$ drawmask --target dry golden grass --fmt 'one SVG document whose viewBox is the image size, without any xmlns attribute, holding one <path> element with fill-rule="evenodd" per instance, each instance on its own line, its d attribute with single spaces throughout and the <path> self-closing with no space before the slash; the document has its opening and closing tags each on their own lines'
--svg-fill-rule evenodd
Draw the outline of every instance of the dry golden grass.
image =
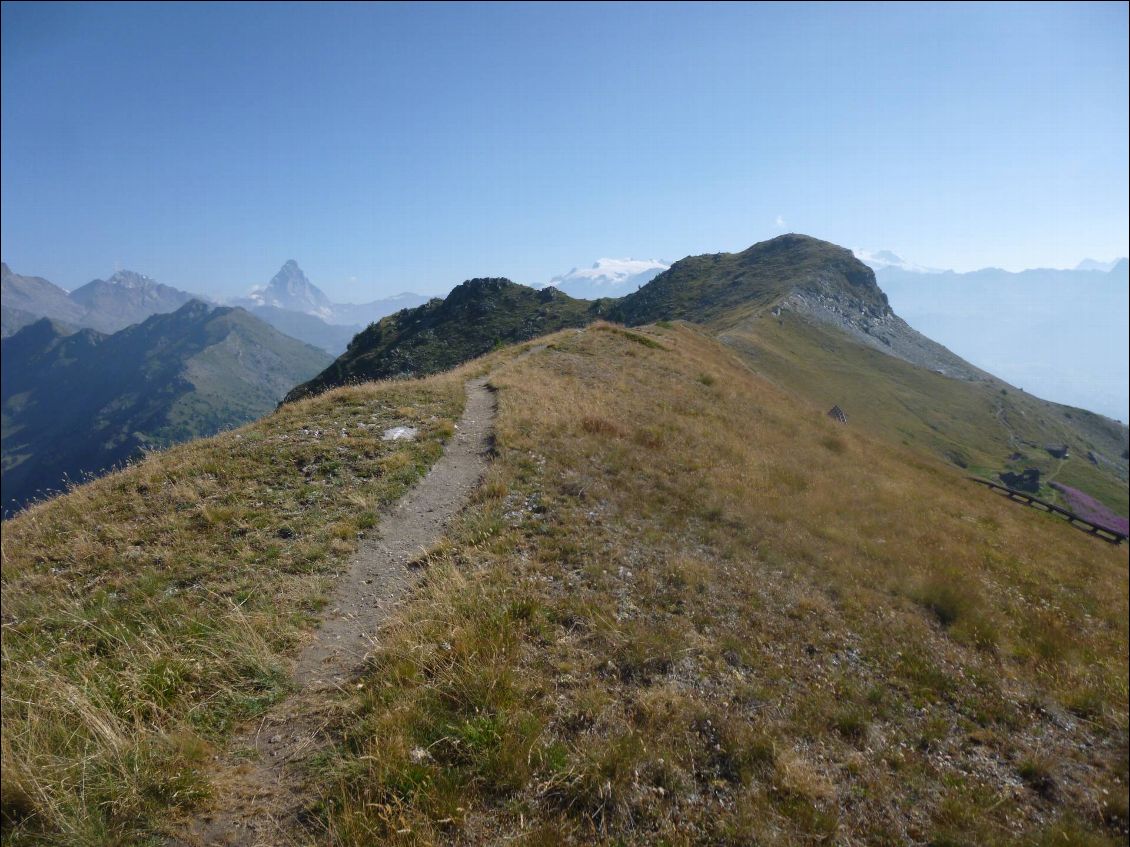
<svg viewBox="0 0 1130 847">
<path fill-rule="evenodd" d="M 499 395 L 496 460 L 481 489 L 446 540 L 428 552 L 425 582 L 390 624 L 357 693 L 330 711 L 342 717 L 340 749 L 315 761 L 326 790 L 307 840 L 315 843 L 720 844 L 1125 844 L 1127 811 L 1127 553 L 1080 534 L 1054 518 L 1000 500 L 929 457 L 840 425 L 753 373 L 723 346 L 685 326 L 621 330 L 607 325 L 550 336 L 548 350 L 514 363 L 508 350 L 433 380 L 348 388 L 291 407 L 235 433 L 177 448 L 5 523 L 3 546 L 3 843 L 134 844 L 157 841 L 163 815 L 192 808 L 208 791 L 206 761 L 233 725 L 286 694 L 286 660 L 314 618 L 324 587 L 378 513 L 434 459 L 462 403 L 462 381 L 491 367 Z M 388 445 L 356 430 L 356 423 L 423 425 L 420 443 Z"/>
<path fill-rule="evenodd" d="M 235 723 L 256 715 L 288 691 L 286 658 L 314 619 L 326 586 L 353 550 L 360 534 L 376 526 L 382 506 L 394 501 L 439 455 L 463 404 L 462 377 L 450 375 L 418 383 L 387 383 L 348 388 L 285 407 L 264 420 L 217 437 L 177 447 L 33 508 L 3 524 L 3 844 L 151 844 L 170 810 L 190 808 L 208 794 L 207 761 Z M 421 429 L 416 442 L 382 442 L 383 429 L 405 423 Z"/>
<path fill-rule="evenodd" d="M 498 457 L 482 490 L 446 543 L 432 553 L 425 585 L 387 631 L 343 727 L 340 751 L 320 763 L 326 787 L 317 843 L 946 844 L 1125 843 L 1127 808 L 1127 551 L 1089 538 L 1051 517 L 1000 500 L 929 457 L 840 426 L 755 374 L 715 341 L 683 326 L 632 331 L 600 326 L 552 336 L 548 351 L 499 369 Z"/>
</svg>

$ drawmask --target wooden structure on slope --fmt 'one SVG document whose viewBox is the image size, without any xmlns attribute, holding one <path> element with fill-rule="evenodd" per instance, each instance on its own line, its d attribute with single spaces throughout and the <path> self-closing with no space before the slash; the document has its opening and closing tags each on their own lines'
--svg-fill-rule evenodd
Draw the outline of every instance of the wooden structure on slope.
<svg viewBox="0 0 1130 847">
<path fill-rule="evenodd" d="M 1015 490 L 995 482 L 976 477 L 968 477 L 968 479 L 1005 495 L 1010 499 L 1041 510 L 1063 517 L 1074 527 L 1116 545 L 1127 540 L 1127 535 L 1117 530 L 1102 525 L 1081 517 L 1063 508 L 1026 493 Z"/>
<path fill-rule="evenodd" d="M 845 424 L 848 422 L 846 414 L 838 405 L 834 405 L 827 413 L 827 416 L 840 423 Z"/>
</svg>

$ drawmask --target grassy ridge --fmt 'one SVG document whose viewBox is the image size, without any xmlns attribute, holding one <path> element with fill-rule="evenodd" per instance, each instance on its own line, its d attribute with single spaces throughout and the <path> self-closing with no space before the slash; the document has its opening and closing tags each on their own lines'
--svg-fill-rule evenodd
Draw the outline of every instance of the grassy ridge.
<svg viewBox="0 0 1130 847">
<path fill-rule="evenodd" d="M 772 843 L 1107 844 L 1125 840 L 1127 807 L 1127 552 L 1088 538 L 1060 522 L 971 488 L 953 468 L 840 425 L 751 372 L 720 344 L 688 328 L 634 331 L 597 328 L 555 336 L 549 350 L 499 371 L 498 456 L 477 501 L 443 546 L 433 551 L 426 585 L 387 631 L 342 725 L 343 747 L 321 766 L 323 843 L 710 844 Z"/>
<path fill-rule="evenodd" d="M 394 501 L 439 455 L 463 404 L 462 379 L 456 374 L 421 383 L 376 384 L 347 388 L 286 407 L 268 418 L 221 436 L 177 447 L 5 521 L 3 532 L 3 844 L 133 845 L 151 842 L 171 809 L 193 807 L 208 794 L 205 763 L 234 723 L 255 715 L 287 692 L 287 655 L 313 620 L 328 582 L 355 548 L 359 534 L 375 527 L 381 506 Z M 406 424 L 421 428 L 419 441 L 383 442 L 379 436 L 386 427 Z"/>
<path fill-rule="evenodd" d="M 1039 468 L 1045 477 L 1088 491 L 1122 516 L 1128 513 L 1130 498 L 1125 480 L 1111 467 L 1100 468 L 1086 460 L 1089 449 L 1117 459 L 1126 448 L 1125 429 L 1094 414 L 1044 401 L 995 381 L 975 382 L 947 378 L 855 343 L 845 335 L 786 313 L 779 319 L 766 317 L 745 322 L 727 330 L 721 337 L 757 371 L 771 378 L 785 389 L 827 409 L 838 403 L 848 414 L 853 427 L 860 426 L 893 442 L 926 451 L 965 467 L 969 473 L 993 477 L 1002 469 Z M 1043 446 L 1069 444 L 1073 456 L 1064 463 L 1052 457 Z M 1041 495 L 1058 501 L 1058 493 L 1045 485 Z"/>
<path fill-rule="evenodd" d="M 599 325 L 552 336 L 549 350 L 509 365 L 510 350 L 493 357 L 500 404 L 495 464 L 474 502 L 430 559 L 424 585 L 390 624 L 356 694 L 333 705 L 342 747 L 314 763 L 324 792 L 302 843 L 763 843 L 1108 844 L 1127 838 L 1127 553 L 965 484 L 959 472 L 856 422 L 846 428 L 752 371 L 733 351 L 690 327 L 626 329 Z M 482 363 L 438 378 L 346 388 L 287 406 L 261 423 L 166 452 L 5 523 L 3 542 L 3 807 L 5 844 L 156 844 L 162 821 L 207 806 L 207 760 L 234 722 L 252 717 L 286 693 L 286 661 L 317 610 L 325 585 L 376 517 L 374 505 L 394 499 L 437 455 L 462 402 L 462 380 Z M 403 422 L 423 427 L 414 445 L 381 443 L 379 429 Z"/>
</svg>

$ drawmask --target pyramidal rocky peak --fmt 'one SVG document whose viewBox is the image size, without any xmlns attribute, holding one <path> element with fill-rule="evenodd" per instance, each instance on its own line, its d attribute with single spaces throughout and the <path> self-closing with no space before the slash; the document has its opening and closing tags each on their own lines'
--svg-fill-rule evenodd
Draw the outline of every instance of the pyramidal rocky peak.
<svg viewBox="0 0 1130 847">
<path fill-rule="evenodd" d="M 252 292 L 249 298 L 258 304 L 315 315 L 327 320 L 333 316 L 333 305 L 327 296 L 308 279 L 295 260 L 288 259 L 265 288 Z"/>
</svg>

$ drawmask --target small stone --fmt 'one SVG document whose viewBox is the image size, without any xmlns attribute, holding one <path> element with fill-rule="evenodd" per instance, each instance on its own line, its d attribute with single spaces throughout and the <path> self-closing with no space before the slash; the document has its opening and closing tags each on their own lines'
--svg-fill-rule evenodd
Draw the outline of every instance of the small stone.
<svg viewBox="0 0 1130 847">
<path fill-rule="evenodd" d="M 418 430 L 414 427 L 400 426 L 385 429 L 381 437 L 383 441 L 414 440 L 418 434 Z"/>
</svg>

